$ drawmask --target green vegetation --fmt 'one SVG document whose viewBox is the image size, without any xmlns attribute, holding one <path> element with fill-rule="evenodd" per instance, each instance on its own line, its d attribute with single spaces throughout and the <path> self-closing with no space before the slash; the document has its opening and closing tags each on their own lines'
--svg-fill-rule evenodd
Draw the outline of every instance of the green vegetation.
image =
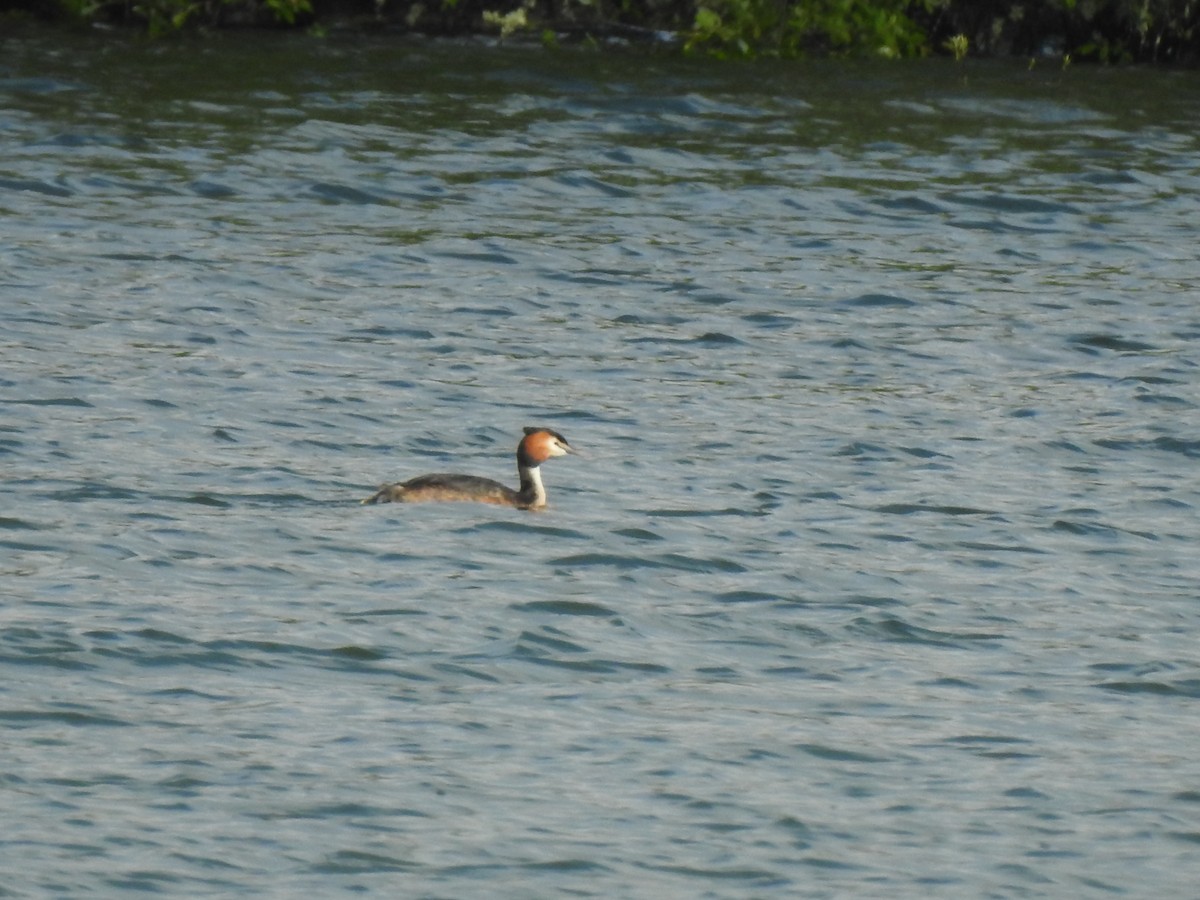
<svg viewBox="0 0 1200 900">
<path fill-rule="evenodd" d="M 308 27 L 322 33 L 335 26 L 447 34 L 489 31 L 507 39 L 539 40 L 550 48 L 569 40 L 643 42 L 713 57 L 836 55 L 902 58 L 937 53 L 962 59 L 970 55 L 1070 58 L 1077 61 L 1200 63 L 1200 3 L 1195 0 L 0 0 L 0 13 L 125 24 L 159 35 L 185 29 L 243 26 Z"/>
<path fill-rule="evenodd" d="M 957 62 L 965 58 L 969 50 L 969 39 L 964 35 L 960 33 L 955 35 L 943 42 L 943 48 L 952 54 Z"/>
<path fill-rule="evenodd" d="M 700 0 L 685 46 L 688 51 L 702 50 L 718 56 L 748 56 L 766 54 L 794 57 L 812 53 L 878 56 L 892 58 L 920 55 L 926 48 L 926 36 L 909 15 L 910 7 L 926 14 L 945 4 L 940 0 L 810 0 L 806 2 L 787 2 L 783 0 Z"/>
</svg>

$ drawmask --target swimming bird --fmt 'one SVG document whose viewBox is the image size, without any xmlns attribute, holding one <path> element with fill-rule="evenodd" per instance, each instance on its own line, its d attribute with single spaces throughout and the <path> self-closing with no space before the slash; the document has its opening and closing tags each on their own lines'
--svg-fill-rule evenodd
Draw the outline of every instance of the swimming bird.
<svg viewBox="0 0 1200 900">
<path fill-rule="evenodd" d="M 514 507 L 520 509 L 539 509 L 546 506 L 546 494 L 540 474 L 540 465 L 548 459 L 573 453 L 573 449 L 562 434 L 545 427 L 524 427 L 524 436 L 518 444 L 516 454 L 520 488 L 514 490 L 496 480 L 470 475 L 441 473 L 422 475 L 401 483 L 385 484 L 371 497 L 364 499 L 361 503 L 400 502 L 473 501 Z"/>
</svg>

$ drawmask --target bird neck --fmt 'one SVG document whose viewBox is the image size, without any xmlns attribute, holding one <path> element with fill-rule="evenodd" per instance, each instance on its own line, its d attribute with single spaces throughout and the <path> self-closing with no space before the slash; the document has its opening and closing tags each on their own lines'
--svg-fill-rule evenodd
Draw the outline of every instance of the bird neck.
<svg viewBox="0 0 1200 900">
<path fill-rule="evenodd" d="M 519 491 L 521 498 L 529 508 L 538 508 L 546 505 L 546 495 L 540 472 L 540 467 L 536 465 L 531 466 L 519 462 L 518 469 L 520 482 Z"/>
</svg>

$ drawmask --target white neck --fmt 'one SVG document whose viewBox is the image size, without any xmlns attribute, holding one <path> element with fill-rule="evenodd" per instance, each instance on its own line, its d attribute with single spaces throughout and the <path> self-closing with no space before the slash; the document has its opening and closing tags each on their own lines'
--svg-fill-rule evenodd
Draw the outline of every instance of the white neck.
<svg viewBox="0 0 1200 900">
<path fill-rule="evenodd" d="M 540 466 L 534 466 L 526 469 L 524 474 L 527 476 L 534 490 L 534 499 L 530 506 L 532 508 L 538 508 L 546 505 L 546 494 L 541 477 L 540 470 Z"/>
</svg>

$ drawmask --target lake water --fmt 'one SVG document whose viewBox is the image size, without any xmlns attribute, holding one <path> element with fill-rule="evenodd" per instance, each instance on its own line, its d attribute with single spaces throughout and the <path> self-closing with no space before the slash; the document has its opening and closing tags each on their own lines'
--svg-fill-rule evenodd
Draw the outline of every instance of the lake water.
<svg viewBox="0 0 1200 900">
<path fill-rule="evenodd" d="M 257 34 L 148 44 L 112 36 L 24 35 L 0 39 L 0 804 L 0 896 L 529 897 L 1185 897 L 1200 879 L 1200 128 L 1200 82 L 1194 73 L 996 63 L 725 65 L 653 54 Z M 541 514 L 467 504 L 359 506 L 379 482 L 450 469 L 516 482 L 512 454 L 522 425 L 553 426 L 583 452 L 544 466 L 551 507 Z"/>
</svg>

